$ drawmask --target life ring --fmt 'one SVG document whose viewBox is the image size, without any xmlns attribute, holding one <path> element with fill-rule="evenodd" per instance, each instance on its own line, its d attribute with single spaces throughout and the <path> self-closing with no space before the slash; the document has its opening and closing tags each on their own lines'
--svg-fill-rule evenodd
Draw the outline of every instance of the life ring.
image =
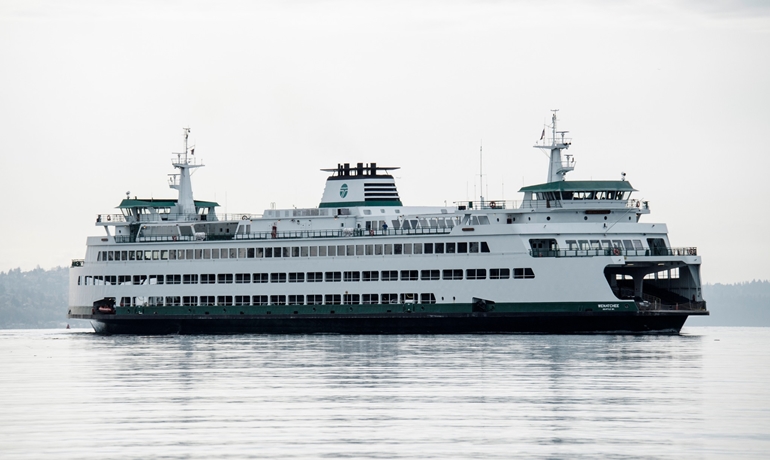
<svg viewBox="0 0 770 460">
<path fill-rule="evenodd" d="M 107 221 L 111 221 L 111 216 L 108 215 L 107 217 Z"/>
<path fill-rule="evenodd" d="M 248 216 L 246 215 L 244 215 L 240 218 L 243 220 L 248 220 Z"/>
<path fill-rule="evenodd" d="M 613 248 L 613 255 L 617 256 L 620 255 L 620 250 L 617 248 Z"/>
<path fill-rule="evenodd" d="M 489 204 L 490 208 L 491 208 L 495 209 L 496 207 L 496 202 L 492 201 Z"/>
</svg>

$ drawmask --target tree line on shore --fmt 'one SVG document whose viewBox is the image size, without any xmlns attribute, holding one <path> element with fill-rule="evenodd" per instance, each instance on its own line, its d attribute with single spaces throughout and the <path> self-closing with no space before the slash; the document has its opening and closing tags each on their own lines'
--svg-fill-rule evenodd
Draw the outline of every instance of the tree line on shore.
<svg viewBox="0 0 770 460">
<path fill-rule="evenodd" d="M 18 268 L 0 273 L 0 329 L 19 328 L 53 328 L 66 327 L 68 321 L 66 317 L 68 302 L 68 270 L 65 266 L 46 270 L 39 267 L 29 271 L 22 271 Z M 690 326 L 770 326 L 770 281 L 755 281 L 731 284 L 704 284 L 703 289 L 703 296 L 711 313 L 709 317 L 690 317 L 686 324 Z"/>
</svg>

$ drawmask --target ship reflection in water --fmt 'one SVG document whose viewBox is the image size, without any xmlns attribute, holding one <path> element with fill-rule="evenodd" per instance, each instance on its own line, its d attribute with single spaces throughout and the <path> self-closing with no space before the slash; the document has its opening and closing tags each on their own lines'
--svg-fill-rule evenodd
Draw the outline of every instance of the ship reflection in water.
<svg viewBox="0 0 770 460">
<path fill-rule="evenodd" d="M 3 371 L 0 449 L 9 458 L 256 458 L 509 458 L 515 454 L 530 458 L 633 457 L 675 458 L 731 454 L 731 458 L 749 457 L 770 448 L 766 427 L 770 425 L 766 382 L 770 376 L 767 354 L 761 352 L 770 339 L 769 329 L 690 328 L 675 336 L 562 335 L 352 336 L 320 335 L 161 336 L 100 336 L 80 330 L 0 332 L 0 361 Z"/>
</svg>

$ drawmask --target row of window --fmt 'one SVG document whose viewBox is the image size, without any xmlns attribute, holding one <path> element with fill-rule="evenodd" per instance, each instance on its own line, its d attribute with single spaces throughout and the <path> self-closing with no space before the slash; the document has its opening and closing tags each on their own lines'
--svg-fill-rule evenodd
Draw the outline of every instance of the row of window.
<svg viewBox="0 0 770 460">
<path fill-rule="evenodd" d="M 244 259 L 267 258 L 311 257 L 361 256 L 368 255 L 452 254 L 461 253 L 489 253 L 490 249 L 486 242 L 453 242 L 449 243 L 410 243 L 309 246 L 275 247 L 206 248 L 196 249 L 166 249 L 144 250 L 98 251 L 96 261 L 179 260 L 206 259 Z"/>
<path fill-rule="evenodd" d="M 161 296 L 139 297 L 121 297 L 120 306 L 130 307 L 135 306 L 222 306 L 297 305 L 343 305 L 412 303 L 435 304 L 437 299 L 433 293 L 387 293 L 379 294 L 374 293 L 370 294 L 339 294 L 279 295 L 230 295 L 208 296 Z"/>
<path fill-rule="evenodd" d="M 635 239 L 637 240 L 566 240 L 567 245 L 569 250 L 573 250 L 610 249 L 615 248 L 629 250 L 645 250 L 641 240 Z"/>
<path fill-rule="evenodd" d="M 492 279 L 509 279 L 513 273 L 513 279 L 532 279 L 536 276 L 531 268 L 498 268 L 480 269 L 454 269 L 362 271 L 299 272 L 255 273 L 188 274 L 124 275 L 102 275 L 78 277 L 78 285 L 103 285 L 132 285 L 225 284 L 331 282 L 413 281 L 452 280 L 477 280 Z"/>
</svg>

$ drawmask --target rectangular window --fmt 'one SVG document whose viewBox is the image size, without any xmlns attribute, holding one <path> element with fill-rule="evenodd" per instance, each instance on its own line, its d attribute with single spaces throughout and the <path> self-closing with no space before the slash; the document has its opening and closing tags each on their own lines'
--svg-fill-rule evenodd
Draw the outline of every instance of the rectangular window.
<svg viewBox="0 0 770 460">
<path fill-rule="evenodd" d="M 252 282 L 255 283 L 267 283 L 268 281 L 268 274 L 266 273 L 253 273 L 252 276 Z"/>
<path fill-rule="evenodd" d="M 401 303 L 417 303 L 417 299 L 419 298 L 417 293 L 401 293 L 400 296 Z"/>
<path fill-rule="evenodd" d="M 420 295 L 420 302 L 424 304 L 434 304 L 436 303 L 436 299 L 434 294 L 432 293 L 423 293 L 421 294 Z"/>
<path fill-rule="evenodd" d="M 307 282 L 321 282 L 323 281 L 322 272 L 308 272 L 307 275 Z"/>
<path fill-rule="evenodd" d="M 469 244 L 469 253 L 478 253 L 479 251 L 479 243 L 477 242 L 472 242 L 470 243 Z"/>
<path fill-rule="evenodd" d="M 318 247 L 314 246 L 311 246 L 309 249 L 309 253 L 310 257 L 317 257 L 318 255 Z"/>
<path fill-rule="evenodd" d="M 363 294 L 362 297 L 362 304 L 377 304 L 379 300 L 379 298 L 378 294 Z"/>
<path fill-rule="evenodd" d="M 300 253 L 301 257 L 307 257 L 309 256 L 309 252 L 308 247 L 301 247 L 301 249 Z"/>
<path fill-rule="evenodd" d="M 247 250 L 246 248 L 238 248 L 238 258 L 246 258 L 246 254 Z"/>
<path fill-rule="evenodd" d="M 401 255 L 403 252 L 402 244 L 393 244 L 393 254 L 397 255 Z"/>
<path fill-rule="evenodd" d="M 328 282 L 341 282 L 341 272 L 326 272 L 325 275 L 325 281 Z"/>
<path fill-rule="evenodd" d="M 446 243 L 445 246 L 446 252 L 447 254 L 456 253 L 456 244 L 454 243 Z"/>
<path fill-rule="evenodd" d="M 255 258 L 255 249 L 253 248 L 247 248 L 247 258 Z"/>
<path fill-rule="evenodd" d="M 338 245 L 337 248 L 337 256 L 344 256 L 346 255 L 345 246 L 343 245 Z M 348 254 L 351 255 L 353 254 Z"/>
<path fill-rule="evenodd" d="M 433 243 L 424 243 L 424 253 L 427 254 L 433 254 Z"/>
<path fill-rule="evenodd" d="M 360 272 L 347 271 L 343 273 L 343 278 L 345 282 L 356 282 L 360 281 Z"/>
<path fill-rule="evenodd" d="M 327 246 L 327 253 L 329 257 L 333 257 L 336 256 L 336 246 Z"/>
<path fill-rule="evenodd" d="M 307 295 L 307 304 L 310 305 L 320 305 L 324 302 L 322 302 L 323 298 L 322 295 Z"/>
<path fill-rule="evenodd" d="M 297 272 L 295 273 L 289 273 L 289 282 L 292 283 L 299 283 L 304 282 L 305 277 L 305 273 L 303 272 Z"/>
<path fill-rule="evenodd" d="M 217 279 L 218 284 L 232 284 L 233 282 L 233 274 L 218 274 Z"/>
<path fill-rule="evenodd" d="M 270 304 L 273 305 L 285 305 L 286 303 L 286 296 L 284 295 L 271 295 L 270 298 Z"/>
<path fill-rule="evenodd" d="M 299 257 L 300 255 L 300 248 L 298 247 L 292 247 L 291 250 L 291 256 L 294 257 Z"/>
<path fill-rule="evenodd" d="M 385 244 L 384 246 L 383 244 L 384 250 L 384 255 L 392 255 L 393 253 L 393 245 L 391 244 Z"/>
<path fill-rule="evenodd" d="M 362 273 L 362 280 L 366 282 L 369 281 L 378 281 L 379 279 L 379 272 L 377 271 L 365 271 L 363 272 Z"/>
<path fill-rule="evenodd" d="M 421 270 L 421 280 L 439 280 L 440 278 L 440 270 Z"/>
<path fill-rule="evenodd" d="M 269 247 L 264 249 L 265 253 L 265 258 L 272 258 L 273 256 L 273 251 L 272 247 Z"/>
<path fill-rule="evenodd" d="M 150 275 L 149 278 L 149 284 L 152 285 L 156 284 L 159 285 L 163 285 L 164 283 L 164 275 L 160 274 L 156 275 Z"/>
<path fill-rule="evenodd" d="M 413 249 L 413 253 L 416 254 L 422 254 L 423 252 L 423 244 L 421 243 L 415 243 Z"/>
<path fill-rule="evenodd" d="M 443 272 L 443 279 L 446 280 L 462 280 L 463 278 L 463 270 L 461 269 L 444 269 Z"/>
<path fill-rule="evenodd" d="M 160 256 L 160 260 L 168 260 L 169 258 L 169 251 L 167 250 L 161 250 Z"/>
<path fill-rule="evenodd" d="M 457 244 L 457 253 L 467 253 L 468 251 L 468 243 L 464 242 L 460 242 L 458 243 Z"/>
<path fill-rule="evenodd" d="M 121 285 L 131 285 L 131 275 L 119 275 L 118 278 L 118 284 Z"/>
<path fill-rule="evenodd" d="M 291 248 L 289 247 L 286 247 L 282 248 L 283 257 L 286 258 L 286 257 L 290 257 Z"/>
<path fill-rule="evenodd" d="M 214 259 L 219 259 L 220 253 L 218 248 L 213 248 L 215 249 L 211 249 L 211 258 Z"/>
<path fill-rule="evenodd" d="M 193 306 L 197 306 L 198 302 L 198 297 L 196 296 L 183 296 L 182 299 L 183 306 L 187 306 L 188 307 Z"/>
<path fill-rule="evenodd" d="M 355 254 L 355 246 L 353 245 L 347 245 L 346 250 L 347 257 L 348 256 L 354 256 Z"/>
<path fill-rule="evenodd" d="M 187 249 L 185 252 L 186 252 L 185 258 L 189 260 L 196 259 L 194 258 L 200 259 L 200 250 Z"/>
<path fill-rule="evenodd" d="M 486 269 L 467 269 L 466 272 L 466 279 L 471 280 L 477 280 L 486 279 Z"/>
<path fill-rule="evenodd" d="M 326 294 L 325 297 L 325 304 L 330 305 L 337 305 L 341 304 L 341 295 L 337 294 Z"/>
<path fill-rule="evenodd" d="M 418 280 L 418 270 L 402 270 L 401 273 L 401 280 L 404 281 L 414 281 Z"/>
<path fill-rule="evenodd" d="M 481 242 L 481 252 L 484 253 L 490 253 L 490 250 L 488 245 L 487 242 Z"/>
<path fill-rule="evenodd" d="M 350 305 L 360 304 L 360 295 L 358 294 L 344 294 L 343 297 L 343 304 Z"/>
<path fill-rule="evenodd" d="M 381 277 L 382 281 L 397 281 L 398 279 L 398 271 L 392 270 L 390 271 L 382 271 L 381 273 Z"/>
<path fill-rule="evenodd" d="M 365 248 L 365 255 L 373 255 L 374 253 L 374 246 L 372 245 L 366 245 Z"/>
<path fill-rule="evenodd" d="M 177 250 L 170 250 L 169 253 L 169 260 L 176 260 L 177 258 Z M 184 251 L 178 251 L 182 254 L 182 258 L 184 254 Z"/>
<path fill-rule="evenodd" d="M 377 255 L 383 255 L 383 245 L 381 244 L 375 244 L 374 247 L 374 254 Z"/>
<path fill-rule="evenodd" d="M 325 246 L 319 246 L 318 249 L 318 256 L 321 257 L 326 257 L 328 253 L 327 249 L 329 249 Z"/>
<path fill-rule="evenodd" d="M 233 296 L 217 296 L 217 305 L 220 306 L 232 306 L 233 304 Z"/>
<path fill-rule="evenodd" d="M 134 275 L 133 278 L 133 283 L 131 284 L 137 285 L 141 285 L 145 284 L 147 280 L 147 276 L 145 275 Z"/>
<path fill-rule="evenodd" d="M 490 279 L 509 279 L 510 277 L 510 269 L 508 268 L 497 268 L 495 269 L 490 269 Z"/>
<path fill-rule="evenodd" d="M 166 284 L 181 284 L 181 275 L 177 274 L 173 274 L 169 275 L 166 275 Z"/>
<path fill-rule="evenodd" d="M 364 255 L 364 245 L 357 245 L 355 246 L 356 254 L 357 256 L 361 256 Z"/>
<path fill-rule="evenodd" d="M 444 252 L 444 243 L 435 243 L 434 247 L 436 255 L 437 254 L 443 254 Z"/>
<path fill-rule="evenodd" d="M 392 293 L 385 293 L 381 295 L 382 299 L 382 304 L 394 304 L 398 303 L 398 294 Z"/>
<path fill-rule="evenodd" d="M 288 298 L 288 303 L 291 305 L 303 305 L 304 303 L 304 295 L 289 295 Z"/>
<path fill-rule="evenodd" d="M 256 295 L 252 296 L 252 305 L 262 306 L 264 305 L 268 305 L 268 299 L 266 295 Z"/>
<path fill-rule="evenodd" d="M 286 283 L 287 277 L 286 273 L 271 273 L 270 276 L 270 282 L 273 283 Z"/>
<path fill-rule="evenodd" d="M 235 275 L 235 283 L 238 284 L 247 284 L 251 282 L 251 274 L 249 273 L 239 273 Z"/>
<path fill-rule="evenodd" d="M 181 302 L 181 297 L 177 296 L 167 296 L 165 299 L 165 305 L 168 306 L 180 306 Z"/>
<path fill-rule="evenodd" d="M 247 296 L 241 295 L 237 295 L 239 296 L 235 296 L 235 306 L 242 306 L 249 305 L 251 300 L 250 296 L 246 295 Z"/>
<path fill-rule="evenodd" d="M 412 254 L 412 250 L 413 248 L 412 244 L 404 244 L 403 247 L 403 254 L 408 255 Z"/>
<path fill-rule="evenodd" d="M 216 279 L 214 274 L 201 274 L 200 277 L 200 283 L 203 284 L 215 284 L 216 280 Z"/>
</svg>

